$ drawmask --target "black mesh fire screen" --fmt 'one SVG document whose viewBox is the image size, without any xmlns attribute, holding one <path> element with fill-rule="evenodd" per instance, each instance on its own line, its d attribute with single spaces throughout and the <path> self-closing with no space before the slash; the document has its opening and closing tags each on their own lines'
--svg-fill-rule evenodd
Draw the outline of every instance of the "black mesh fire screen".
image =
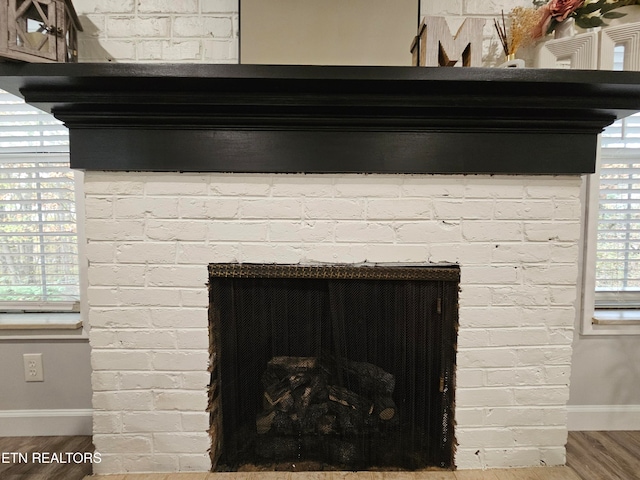
<svg viewBox="0 0 640 480">
<path fill-rule="evenodd" d="M 210 397 L 213 466 L 218 472 L 251 469 L 280 470 L 412 470 L 430 467 L 453 468 L 453 417 L 455 358 L 457 328 L 459 271 L 457 267 L 318 266 L 294 266 L 210 264 L 210 326 L 212 375 Z"/>
</svg>

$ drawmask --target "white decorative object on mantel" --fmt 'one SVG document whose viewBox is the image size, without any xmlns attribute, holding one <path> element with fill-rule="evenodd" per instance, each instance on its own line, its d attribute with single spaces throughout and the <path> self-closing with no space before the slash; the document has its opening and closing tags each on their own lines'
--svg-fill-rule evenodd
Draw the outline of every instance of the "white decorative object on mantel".
<svg viewBox="0 0 640 480">
<path fill-rule="evenodd" d="M 554 30 L 554 38 L 557 39 L 565 38 L 574 36 L 576 34 L 575 21 L 574 17 L 570 17 L 561 22 L 557 25 Z"/>
<path fill-rule="evenodd" d="M 640 71 L 640 21 L 635 23 L 623 24 L 606 28 L 601 31 L 601 35 L 600 48 L 601 52 L 600 59 L 600 69 L 607 70 L 613 70 L 614 60 L 614 48 L 618 45 L 624 45 L 624 60 L 625 70 Z"/>
<path fill-rule="evenodd" d="M 411 46 L 414 66 L 453 66 L 461 60 L 462 66 L 469 67 L 482 67 L 483 30 L 486 20 L 479 18 L 466 18 L 455 34 L 452 35 L 445 17 L 425 16 L 420 26 L 419 34 L 414 40 Z"/>
<path fill-rule="evenodd" d="M 588 70 L 594 70 L 598 68 L 598 48 L 599 32 L 595 31 L 576 35 L 571 37 L 547 41 L 539 46 L 536 55 L 535 65 L 539 68 L 566 68 Z"/>
</svg>

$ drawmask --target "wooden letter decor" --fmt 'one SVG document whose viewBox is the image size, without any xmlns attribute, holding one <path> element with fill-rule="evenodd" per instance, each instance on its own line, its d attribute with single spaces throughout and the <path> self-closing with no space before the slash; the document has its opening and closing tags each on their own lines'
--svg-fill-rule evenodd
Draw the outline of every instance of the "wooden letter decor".
<svg viewBox="0 0 640 480">
<path fill-rule="evenodd" d="M 411 49 L 413 56 L 413 62 L 415 66 L 454 66 L 461 58 L 463 67 L 482 67 L 482 52 L 484 19 L 476 18 L 466 18 L 454 36 L 453 36 L 444 17 L 425 16 L 421 24 L 418 37 L 414 40 Z"/>
</svg>

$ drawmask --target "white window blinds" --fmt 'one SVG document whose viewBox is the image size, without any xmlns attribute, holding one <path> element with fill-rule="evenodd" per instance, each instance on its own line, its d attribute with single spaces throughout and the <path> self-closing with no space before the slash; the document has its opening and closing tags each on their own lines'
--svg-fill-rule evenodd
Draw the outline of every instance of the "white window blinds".
<svg viewBox="0 0 640 480">
<path fill-rule="evenodd" d="M 49 305 L 53 302 L 75 302 L 79 297 L 79 293 L 74 176 L 69 168 L 68 153 L 68 133 L 65 127 L 50 115 L 26 104 L 20 99 L 0 90 L 0 309 L 8 304 L 31 305 Z"/>
</svg>

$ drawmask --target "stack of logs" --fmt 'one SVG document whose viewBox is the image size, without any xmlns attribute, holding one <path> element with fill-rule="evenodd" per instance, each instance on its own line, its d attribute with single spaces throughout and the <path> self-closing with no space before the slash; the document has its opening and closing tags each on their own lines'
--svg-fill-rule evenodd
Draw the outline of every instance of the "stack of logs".
<svg viewBox="0 0 640 480">
<path fill-rule="evenodd" d="M 256 416 L 256 429 L 258 434 L 257 453 L 265 459 L 278 460 L 300 457 L 302 452 L 324 452 L 324 456 L 334 463 L 350 465 L 357 461 L 359 438 L 375 436 L 387 431 L 398 424 L 397 409 L 392 397 L 395 386 L 395 377 L 378 366 L 365 362 L 357 362 L 345 359 L 319 359 L 315 357 L 296 357 L 283 356 L 271 358 L 261 380 L 264 388 L 263 411 Z"/>
</svg>

